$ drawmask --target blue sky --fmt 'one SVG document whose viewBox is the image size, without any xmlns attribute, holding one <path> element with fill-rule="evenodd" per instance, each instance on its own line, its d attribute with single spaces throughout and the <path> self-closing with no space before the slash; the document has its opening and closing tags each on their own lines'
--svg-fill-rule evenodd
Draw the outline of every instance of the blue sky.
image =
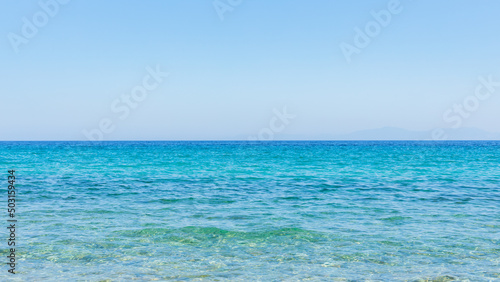
<svg viewBox="0 0 500 282">
<path fill-rule="evenodd" d="M 0 140 L 83 140 L 95 138 L 110 140 L 244 139 L 272 134 L 276 139 L 293 136 L 305 139 L 389 126 L 415 130 L 430 130 L 440 127 L 473 127 L 500 133 L 500 87 L 496 86 L 487 98 L 475 101 L 472 97 L 482 78 L 500 82 L 500 40 L 498 36 L 500 1 L 346 1 L 266 0 L 218 1 L 216 7 L 231 7 L 220 16 L 212 1 L 82 1 L 8 1 L 0 1 L 0 63 L 2 105 L 0 131 Z M 347 60 L 340 46 L 344 43 L 355 47 L 356 28 L 363 30 L 375 20 L 371 12 L 388 11 L 392 18 L 370 38 L 370 43 Z M 144 80 L 152 79 L 148 67 L 168 74 L 132 106 L 121 101 L 122 97 L 141 87 Z M 469 111 L 461 115 L 452 107 L 469 102 Z M 284 121 L 278 115 L 284 111 L 294 117 Z M 27 25 L 34 25 L 37 31 L 23 34 Z M 400 12 L 391 14 L 389 5 L 397 5 Z M 117 110 L 117 106 L 128 107 L 127 113 Z"/>
</svg>

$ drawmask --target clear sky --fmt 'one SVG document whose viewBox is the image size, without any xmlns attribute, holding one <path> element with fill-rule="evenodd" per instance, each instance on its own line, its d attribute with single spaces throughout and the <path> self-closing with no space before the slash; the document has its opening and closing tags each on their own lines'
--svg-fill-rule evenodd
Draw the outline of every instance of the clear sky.
<svg viewBox="0 0 500 282">
<path fill-rule="evenodd" d="M 217 0 L 128 1 L 66 0 L 16 1 L 0 0 L 0 78 L 1 111 L 0 140 L 81 140 L 102 138 L 108 140 L 243 139 L 267 136 L 298 136 L 305 138 L 390 126 L 413 130 L 431 130 L 437 127 L 473 127 L 500 133 L 500 72 L 499 1 L 477 1 L 385 0 L 381 1 L 281 0 Z M 493 81 L 485 86 L 484 79 Z M 481 94 L 475 97 L 478 86 Z"/>
</svg>

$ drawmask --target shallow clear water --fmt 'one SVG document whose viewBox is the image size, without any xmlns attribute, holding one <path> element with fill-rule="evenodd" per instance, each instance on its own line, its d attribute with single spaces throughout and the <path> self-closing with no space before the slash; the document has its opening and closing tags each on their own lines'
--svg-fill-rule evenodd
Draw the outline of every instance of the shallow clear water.
<svg viewBox="0 0 500 282">
<path fill-rule="evenodd" d="M 0 163 L 4 171 L 3 200 L 6 209 L 7 169 L 16 169 L 18 193 L 18 280 L 28 281 L 41 280 L 177 280 L 278 281 L 285 280 L 392 281 L 448 281 L 453 280 L 500 281 L 500 142 L 134 142 L 0 142 Z M 0 252 L 6 263 L 7 241 L 0 242 Z M 11 277 L 5 265 L 0 273 L 0 281 Z"/>
</svg>

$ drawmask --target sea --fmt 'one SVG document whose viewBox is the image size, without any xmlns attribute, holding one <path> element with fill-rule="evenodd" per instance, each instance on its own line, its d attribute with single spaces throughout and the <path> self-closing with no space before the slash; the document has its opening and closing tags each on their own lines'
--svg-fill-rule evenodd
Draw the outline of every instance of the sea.
<svg viewBox="0 0 500 282">
<path fill-rule="evenodd" d="M 120 142 L 0 142 L 1 194 L 2 223 L 0 245 L 0 281 L 443 281 L 500 281 L 500 141 L 494 141 L 200 141 L 126 141 Z M 8 175 L 14 169 L 16 195 L 15 274 L 9 273 L 8 216 Z"/>
</svg>

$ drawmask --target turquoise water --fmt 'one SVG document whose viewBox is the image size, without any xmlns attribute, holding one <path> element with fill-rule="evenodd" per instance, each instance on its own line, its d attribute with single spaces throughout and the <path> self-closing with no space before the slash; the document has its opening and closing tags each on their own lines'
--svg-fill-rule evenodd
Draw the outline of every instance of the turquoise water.
<svg viewBox="0 0 500 282">
<path fill-rule="evenodd" d="M 7 169 L 16 169 L 18 196 L 18 273 L 14 276 L 21 281 L 131 280 L 214 281 L 366 281 L 500 281 L 500 142 L 142 142 L 0 142 L 0 163 L 4 171 L 3 200 L 6 209 Z M 13 277 L 4 265 L 0 273 L 0 280 Z M 0 249 L 6 263 L 7 241 L 1 240 Z"/>
</svg>

